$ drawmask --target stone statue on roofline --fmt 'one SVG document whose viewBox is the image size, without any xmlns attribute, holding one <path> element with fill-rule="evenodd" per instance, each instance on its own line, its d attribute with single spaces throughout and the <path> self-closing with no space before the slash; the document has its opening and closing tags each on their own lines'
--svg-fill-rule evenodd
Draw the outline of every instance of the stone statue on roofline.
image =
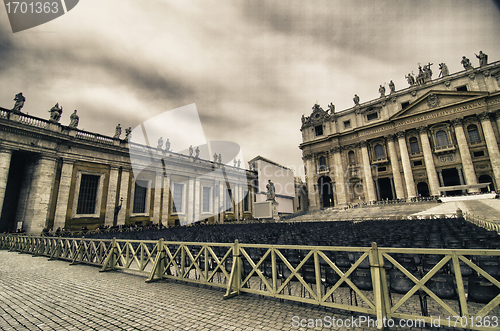
<svg viewBox="0 0 500 331">
<path fill-rule="evenodd" d="M 217 163 L 218 162 L 218 158 L 217 153 L 214 153 L 214 157 L 213 155 L 214 159 L 213 162 Z"/>
<path fill-rule="evenodd" d="M 390 95 L 391 94 L 395 93 L 395 85 L 393 81 L 391 80 L 389 84 L 390 91 Z"/>
<path fill-rule="evenodd" d="M 413 72 L 406 75 L 405 74 L 405 78 L 406 78 L 409 85 L 411 86 L 415 85 L 416 81 L 415 80 L 415 76 L 414 78 Z"/>
<path fill-rule="evenodd" d="M 14 99 L 12 100 L 16 101 L 14 106 L 11 111 L 14 113 L 23 113 L 19 110 L 21 110 L 26 100 L 21 91 L 20 93 L 16 94 Z"/>
<path fill-rule="evenodd" d="M 60 104 L 56 103 L 56 105 L 49 110 L 47 111 L 51 113 L 50 114 L 49 122 L 54 123 L 58 123 L 61 117 L 63 110 L 63 108 L 58 105 Z"/>
<path fill-rule="evenodd" d="M 197 146 L 195 150 L 195 158 L 198 159 L 199 158 L 200 150 L 198 146 Z"/>
<path fill-rule="evenodd" d="M 189 156 L 191 157 L 193 154 L 193 148 L 191 144 L 189 147 Z"/>
<path fill-rule="evenodd" d="M 467 70 L 473 69 L 473 67 L 470 61 L 467 57 L 463 56 L 461 62 L 461 63 L 466 71 Z"/>
<path fill-rule="evenodd" d="M 335 105 L 331 102 L 328 106 L 330 113 L 331 114 L 333 115 L 335 111 Z"/>
<path fill-rule="evenodd" d="M 439 66 L 440 72 L 439 76 L 441 77 L 445 77 L 449 75 L 449 71 L 446 64 L 444 63 L 440 63 Z"/>
<path fill-rule="evenodd" d="M 119 123 L 115 128 L 115 135 L 112 137 L 115 139 L 119 139 L 120 136 L 122 132 L 122 129 Z"/>
<path fill-rule="evenodd" d="M 360 99 L 358 95 L 356 93 L 353 99 L 355 106 L 358 106 L 360 101 Z"/>
<path fill-rule="evenodd" d="M 162 137 L 160 137 L 157 142 L 157 149 L 160 150 L 161 150 L 163 145 L 163 141 Z"/>
<path fill-rule="evenodd" d="M 426 66 L 425 64 L 423 68 L 425 82 L 431 81 L 433 72 L 432 73 L 431 66 L 432 65 L 434 64 L 429 62 Z"/>
<path fill-rule="evenodd" d="M 169 138 L 167 138 L 167 140 L 165 144 L 165 149 L 168 153 L 170 150 L 171 144 L 169 140 Z"/>
<path fill-rule="evenodd" d="M 385 87 L 382 85 L 380 85 L 379 89 L 380 97 L 384 97 L 385 95 Z"/>
<path fill-rule="evenodd" d="M 222 163 L 222 158 L 221 154 L 218 155 L 219 161 L 219 163 Z"/>
<path fill-rule="evenodd" d="M 70 120 L 69 127 L 72 128 L 76 128 L 78 126 L 79 120 L 79 116 L 75 113 L 77 113 L 77 110 L 73 110 L 75 111 L 70 115 Z"/>
<path fill-rule="evenodd" d="M 480 67 L 486 66 L 487 65 L 488 55 L 485 54 L 481 51 L 480 50 L 479 55 L 475 54 L 475 55 L 479 60 Z"/>
<path fill-rule="evenodd" d="M 126 128 L 125 131 L 126 134 L 124 140 L 129 141 L 130 141 L 131 137 L 132 130 L 130 126 L 129 128 Z"/>
</svg>

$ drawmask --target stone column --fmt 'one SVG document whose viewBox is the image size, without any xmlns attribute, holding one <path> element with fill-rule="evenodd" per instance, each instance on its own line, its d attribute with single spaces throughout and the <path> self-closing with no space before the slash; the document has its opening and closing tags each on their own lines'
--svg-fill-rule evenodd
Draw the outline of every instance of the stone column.
<svg viewBox="0 0 500 331">
<path fill-rule="evenodd" d="M 345 181 L 344 170 L 341 157 L 341 147 L 336 147 L 332 149 L 333 153 L 334 167 L 330 171 L 334 170 L 335 184 L 335 193 L 338 206 L 345 206 L 347 203 L 346 194 L 347 196 L 347 190 Z"/>
<path fill-rule="evenodd" d="M 444 184 L 444 180 L 442 174 L 442 170 L 438 170 L 439 179 L 440 183 L 440 187 L 444 187 L 445 186 Z M 442 191 L 444 192 L 439 192 L 442 193 L 445 197 L 446 195 L 446 191 Z"/>
<path fill-rule="evenodd" d="M 378 180 L 375 180 L 376 193 L 379 201 L 380 200 L 381 200 L 380 188 L 379 185 Z"/>
<path fill-rule="evenodd" d="M 127 214 L 127 209 L 129 206 L 128 199 L 129 187 L 130 175 L 130 171 L 128 170 L 123 169 L 122 172 L 120 186 L 120 199 L 123 198 L 123 201 L 122 206 L 118 214 L 117 219 L 117 225 L 124 225 L 125 223 L 126 218 Z"/>
<path fill-rule="evenodd" d="M 393 199 L 397 198 L 396 197 L 396 195 L 394 185 L 394 181 L 392 176 L 389 176 L 390 184 L 391 184 L 391 188 Z"/>
<path fill-rule="evenodd" d="M 153 218 L 153 223 L 158 224 L 160 221 L 160 214 L 162 203 L 162 194 L 163 182 L 164 182 L 163 178 L 164 176 L 163 171 L 160 171 L 156 173 L 154 186 L 154 197 Z"/>
<path fill-rule="evenodd" d="M 35 171 L 31 185 L 31 192 L 35 193 L 30 195 L 30 203 L 32 206 L 32 211 L 31 215 L 26 215 L 26 220 L 24 224 L 27 233 L 34 234 L 39 234 L 46 225 L 51 201 L 52 193 L 54 187 L 56 168 L 56 162 L 55 157 L 43 155 L 39 159 Z"/>
<path fill-rule="evenodd" d="M 477 178 L 475 173 L 474 168 L 467 141 L 463 127 L 463 121 L 460 119 L 453 119 L 452 123 L 454 127 L 462 163 L 465 179 L 466 185 L 472 185 L 477 184 Z M 469 190 L 471 192 L 478 192 L 480 191 L 477 187 Z"/>
<path fill-rule="evenodd" d="M 187 224 L 189 224 L 193 222 L 194 218 L 194 214 L 195 194 L 195 179 L 190 177 L 187 184 L 187 195 L 186 208 L 185 215 Z"/>
<path fill-rule="evenodd" d="M 385 137 L 387 142 L 393 177 L 394 182 L 394 186 L 396 193 L 393 193 L 394 199 L 404 199 L 405 195 L 400 172 L 399 163 L 393 138 L 395 137 L 393 135 L 389 135 Z"/>
<path fill-rule="evenodd" d="M 196 222 L 200 221 L 201 201 L 201 184 L 199 178 L 194 178 L 194 220 L 192 221 Z"/>
<path fill-rule="evenodd" d="M 369 156 L 367 148 L 367 144 L 365 140 L 364 142 L 361 143 L 361 148 L 363 163 L 364 177 L 366 184 L 365 189 L 366 187 L 367 191 L 368 202 L 376 201 L 376 196 L 373 179 L 370 164 Z"/>
<path fill-rule="evenodd" d="M 163 178 L 163 192 L 162 207 L 162 211 L 161 222 L 163 226 L 169 227 L 168 220 L 168 219 L 170 212 L 170 182 L 168 176 L 162 176 Z"/>
<path fill-rule="evenodd" d="M 12 154 L 12 151 L 8 150 L 2 150 L 4 149 L 0 150 L 0 217 L 1 215 L 2 209 L 5 196 L 5 192 L 7 184 L 9 172 Z"/>
<path fill-rule="evenodd" d="M 314 175 L 315 171 L 314 166 L 314 162 L 312 162 L 312 155 L 307 155 L 303 157 L 306 161 L 306 167 L 307 171 L 306 176 L 307 176 L 306 180 L 308 188 L 308 192 L 309 206 L 310 210 L 314 210 L 319 209 L 319 205 L 317 203 L 317 198 L 318 192 L 317 192 L 314 180 Z"/>
<path fill-rule="evenodd" d="M 487 147 L 492 168 L 495 179 L 495 186 L 498 192 L 500 183 L 500 153 L 497 141 L 495 137 L 491 122 L 490 123 L 489 113 L 485 112 L 478 115 L 481 122 L 482 127 Z"/>
<path fill-rule="evenodd" d="M 408 198 L 410 199 L 416 197 L 416 193 L 414 180 L 411 167 L 404 131 L 397 132 L 397 134 L 400 151 L 402 160 L 403 168 L 404 175 L 406 184 Z"/>
<path fill-rule="evenodd" d="M 63 159 L 63 165 L 62 165 L 60 181 L 59 186 L 59 190 L 57 198 L 55 215 L 54 220 L 54 230 L 60 227 L 62 229 L 66 227 L 66 222 L 71 184 L 72 180 L 74 160 Z M 77 192 L 74 193 L 77 195 Z M 112 217 L 111 222 L 112 224 Z"/>
<path fill-rule="evenodd" d="M 439 184 L 436 170 L 434 162 L 433 153 L 430 144 L 427 132 L 428 132 L 427 127 L 422 126 L 418 128 L 420 135 L 420 139 L 422 146 L 424 158 L 427 174 L 429 184 L 429 188 L 431 196 L 439 196 Z"/>
<path fill-rule="evenodd" d="M 462 167 L 457 167 L 457 172 L 459 177 L 460 185 L 465 185 L 464 179 L 462 171 Z M 462 194 L 466 194 L 466 190 L 464 189 L 462 189 Z"/>
<path fill-rule="evenodd" d="M 219 222 L 222 223 L 224 222 L 225 212 L 225 194 L 226 188 L 227 186 L 225 181 L 221 181 L 220 183 L 219 181 L 219 212 L 220 210 L 219 217 Z"/>
</svg>

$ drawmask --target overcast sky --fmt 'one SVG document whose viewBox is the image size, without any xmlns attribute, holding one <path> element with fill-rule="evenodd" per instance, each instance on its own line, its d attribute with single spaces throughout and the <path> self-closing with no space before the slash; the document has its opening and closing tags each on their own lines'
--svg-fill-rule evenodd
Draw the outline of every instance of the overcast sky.
<svg viewBox="0 0 500 331">
<path fill-rule="evenodd" d="M 301 114 L 309 115 L 316 101 L 325 109 L 330 102 L 335 103 L 337 112 L 351 107 L 353 95 L 358 94 L 362 102 L 377 98 L 379 85 L 393 80 L 397 90 L 407 87 L 405 73 L 418 71 L 418 64 L 433 63 L 434 79 L 439 74 L 438 63 L 445 62 L 451 73 L 463 70 L 459 60 L 465 54 L 476 67 L 479 61 L 473 55 L 481 50 L 489 55 L 489 62 L 500 60 L 500 8 L 492 1 L 416 1 L 329 0 L 321 1 L 249 1 L 81 0 L 73 10 L 50 22 L 22 32 L 12 33 L 5 8 L 0 8 L 0 107 L 13 108 L 15 94 L 22 91 L 27 100 L 22 112 L 48 119 L 48 110 L 58 102 L 64 109 L 61 124 L 68 125 L 71 111 L 77 109 L 80 116 L 79 128 L 112 136 L 117 122 L 124 127 L 133 127 L 168 110 L 195 103 L 208 141 L 225 140 L 240 144 L 245 161 L 261 155 L 283 165 L 297 169 L 302 168 L 301 150 L 297 147 L 301 142 Z M 175 146 L 175 138 L 165 131 L 164 136 Z"/>
</svg>

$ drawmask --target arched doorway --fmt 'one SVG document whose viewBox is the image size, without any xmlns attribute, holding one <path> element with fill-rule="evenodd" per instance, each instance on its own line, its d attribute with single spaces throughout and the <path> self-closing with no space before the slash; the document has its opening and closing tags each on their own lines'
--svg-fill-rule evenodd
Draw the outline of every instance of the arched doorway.
<svg viewBox="0 0 500 331">
<path fill-rule="evenodd" d="M 421 182 L 417 184 L 417 191 L 419 196 L 424 197 L 429 197 L 430 195 L 428 185 L 426 182 Z"/>
<path fill-rule="evenodd" d="M 480 177 L 479 175 L 478 182 L 481 183 L 490 183 L 489 185 L 489 189 L 488 191 L 488 187 L 482 188 L 480 192 L 485 193 L 489 191 L 495 191 L 495 189 L 492 178 L 488 175 L 481 175 Z"/>
<path fill-rule="evenodd" d="M 326 208 L 334 206 L 333 194 L 333 190 L 331 182 L 331 179 L 327 176 L 323 176 L 318 179 L 318 192 L 320 199 L 322 207 Z"/>
<path fill-rule="evenodd" d="M 387 178 L 378 178 L 377 181 L 378 182 L 379 198 L 380 200 L 384 200 L 388 199 L 389 200 L 393 200 L 394 198 L 392 192 L 392 188 L 390 178 L 386 177 Z"/>
</svg>

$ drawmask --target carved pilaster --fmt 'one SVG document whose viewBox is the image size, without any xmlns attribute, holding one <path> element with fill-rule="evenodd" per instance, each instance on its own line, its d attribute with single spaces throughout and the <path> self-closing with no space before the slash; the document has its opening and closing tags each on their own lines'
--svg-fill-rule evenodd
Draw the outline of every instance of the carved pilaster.
<svg viewBox="0 0 500 331">
<path fill-rule="evenodd" d="M 463 124 L 463 119 L 461 118 L 454 118 L 456 119 L 452 119 L 451 122 L 453 126 L 453 127 L 462 126 Z"/>
<path fill-rule="evenodd" d="M 424 133 L 425 135 L 428 131 L 428 127 L 426 126 L 421 126 L 417 128 L 417 129 L 420 134 Z"/>
<path fill-rule="evenodd" d="M 397 138 L 405 137 L 405 131 L 400 131 L 396 133 Z"/>
<path fill-rule="evenodd" d="M 340 146 L 336 146 L 331 149 L 331 153 L 340 153 L 342 151 L 342 147 Z"/>
<path fill-rule="evenodd" d="M 477 116 L 481 122 L 482 121 L 489 120 L 490 118 L 490 113 L 488 112 L 483 112 L 478 114 L 477 115 Z"/>
<path fill-rule="evenodd" d="M 367 141 L 363 141 L 359 143 L 359 147 L 367 147 L 368 145 Z"/>
</svg>

